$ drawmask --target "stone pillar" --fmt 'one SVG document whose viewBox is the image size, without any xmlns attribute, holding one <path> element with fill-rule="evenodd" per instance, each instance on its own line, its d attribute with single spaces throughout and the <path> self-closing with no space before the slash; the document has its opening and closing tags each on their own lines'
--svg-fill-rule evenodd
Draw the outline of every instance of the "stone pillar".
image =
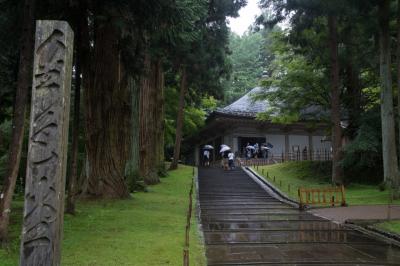
<svg viewBox="0 0 400 266">
<path fill-rule="evenodd" d="M 35 41 L 30 129 L 25 192 L 25 201 L 21 244 L 20 265 L 33 265 L 49 266 L 60 265 L 64 206 L 65 180 L 67 157 L 68 135 L 70 96 L 72 69 L 73 41 L 73 33 L 68 23 L 60 21 L 37 21 Z"/>
</svg>

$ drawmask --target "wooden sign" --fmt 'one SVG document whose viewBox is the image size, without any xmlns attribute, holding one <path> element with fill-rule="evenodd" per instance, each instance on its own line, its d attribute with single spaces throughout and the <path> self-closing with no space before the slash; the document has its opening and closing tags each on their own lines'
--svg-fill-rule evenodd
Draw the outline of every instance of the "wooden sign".
<svg viewBox="0 0 400 266">
<path fill-rule="evenodd" d="M 70 93 L 72 70 L 73 40 L 73 33 L 68 23 L 61 21 L 37 21 L 35 41 L 31 111 L 29 143 L 25 193 L 25 200 L 20 260 L 20 265 L 60 265 L 60 248 L 62 239 L 66 167 L 67 157 Z"/>
</svg>

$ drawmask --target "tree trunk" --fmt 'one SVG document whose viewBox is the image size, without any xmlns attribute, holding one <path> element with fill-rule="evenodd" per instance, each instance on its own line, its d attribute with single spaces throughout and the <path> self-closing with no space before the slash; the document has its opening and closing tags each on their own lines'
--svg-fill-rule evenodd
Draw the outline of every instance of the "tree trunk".
<svg viewBox="0 0 400 266">
<path fill-rule="evenodd" d="M 75 18 L 76 23 L 75 32 L 76 37 L 75 40 L 75 85 L 74 112 L 72 132 L 72 141 L 69 177 L 68 180 L 68 190 L 66 206 L 66 213 L 75 214 L 75 200 L 76 188 L 78 172 L 78 150 L 79 144 L 80 112 L 80 102 L 81 84 L 82 62 L 83 53 L 82 50 L 82 46 L 86 45 L 83 40 L 87 41 L 87 39 L 82 37 L 82 35 L 86 35 L 88 29 L 86 12 L 86 8 L 82 6 L 81 12 L 77 11 Z"/>
<path fill-rule="evenodd" d="M 397 74 L 397 95 L 398 119 L 399 119 L 398 123 L 399 127 L 398 136 L 398 152 L 400 152 L 400 0 L 398 0 L 397 5 L 398 8 L 397 13 L 397 48 L 396 52 Z"/>
<path fill-rule="evenodd" d="M 157 171 L 156 149 L 158 140 L 156 138 L 156 133 L 157 131 L 155 113 L 156 108 L 157 90 L 156 82 L 157 78 L 157 73 L 155 64 L 151 62 L 150 56 L 146 51 L 144 62 L 144 70 L 140 80 L 140 147 L 140 175 L 148 185 L 160 182 Z"/>
<path fill-rule="evenodd" d="M 165 171 L 164 158 L 164 126 L 165 112 L 164 101 L 165 103 L 164 94 L 164 76 L 162 64 L 161 59 L 157 60 L 155 70 L 156 68 L 156 91 L 157 89 L 156 98 L 156 109 L 154 113 L 156 114 L 156 126 L 157 130 L 156 135 L 156 158 L 158 173 L 161 173 Z"/>
<path fill-rule="evenodd" d="M 329 35 L 330 61 L 331 59 L 331 109 L 332 131 L 332 146 L 333 150 L 332 163 L 332 183 L 337 184 L 342 184 L 342 169 L 339 163 L 341 157 L 342 135 L 340 123 L 340 99 L 339 76 L 338 49 L 337 32 L 337 21 L 335 16 L 329 15 L 328 19 Z"/>
<path fill-rule="evenodd" d="M 395 133 L 394 113 L 393 106 L 392 82 L 391 77 L 391 67 L 390 36 L 389 34 L 390 0 L 382 0 L 379 4 L 379 13 L 380 59 L 380 71 L 381 93 L 381 109 L 382 131 L 382 145 L 384 174 L 384 182 L 397 187 L 398 185 L 398 167 L 396 146 Z"/>
<path fill-rule="evenodd" d="M 18 174 L 23 143 L 24 129 L 24 125 L 26 113 L 28 93 L 31 86 L 32 76 L 34 37 L 34 28 L 35 0 L 25 0 L 23 14 L 23 30 L 21 34 L 21 41 L 19 67 L 15 102 L 14 111 L 12 137 L 10 148 L 7 176 L 0 197 L 0 240 L 4 240 L 7 238 L 10 212 L 11 212 L 11 204 Z"/>
<path fill-rule="evenodd" d="M 129 91 L 126 85 L 122 85 L 121 79 L 122 65 L 120 61 L 119 38 L 118 30 L 114 27 L 112 21 L 99 25 L 97 20 L 95 23 L 95 30 L 94 57 L 91 63 L 94 68 L 92 74 L 90 84 L 85 90 L 87 93 L 85 94 L 87 103 L 86 110 L 86 148 L 88 157 L 89 171 L 87 193 L 90 196 L 105 198 L 124 198 L 129 197 L 129 193 L 128 188 L 125 182 L 125 171 L 126 163 L 130 156 L 130 119 L 131 121 L 130 98 Z"/>
<path fill-rule="evenodd" d="M 131 139 L 131 156 L 127 166 L 126 173 L 127 181 L 130 186 L 130 190 L 133 192 L 136 188 L 140 179 L 139 170 L 140 170 L 139 166 L 140 160 L 140 140 L 139 142 L 140 134 L 139 111 L 140 89 L 138 85 L 132 77 L 128 77 L 128 87 L 130 88 L 131 96 L 131 126 L 132 130 Z"/>
<path fill-rule="evenodd" d="M 182 65 L 181 69 L 181 73 L 180 94 L 178 112 L 177 119 L 176 134 L 173 159 L 169 169 L 172 170 L 177 169 L 180 153 L 180 149 L 182 137 L 183 125 L 184 113 L 185 97 L 187 89 L 187 80 L 186 67 Z"/>
</svg>

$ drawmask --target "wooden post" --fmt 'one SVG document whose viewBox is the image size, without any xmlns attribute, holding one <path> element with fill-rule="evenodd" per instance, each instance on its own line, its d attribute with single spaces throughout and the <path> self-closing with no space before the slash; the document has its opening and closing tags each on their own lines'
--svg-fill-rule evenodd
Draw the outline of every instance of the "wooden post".
<svg viewBox="0 0 400 266">
<path fill-rule="evenodd" d="M 41 265 L 45 266 L 60 265 L 64 206 L 65 180 L 67 157 L 70 93 L 72 70 L 73 40 L 73 33 L 67 22 L 59 21 L 37 21 L 35 41 L 31 112 L 25 195 L 25 201 L 21 242 L 20 265 Z"/>
</svg>

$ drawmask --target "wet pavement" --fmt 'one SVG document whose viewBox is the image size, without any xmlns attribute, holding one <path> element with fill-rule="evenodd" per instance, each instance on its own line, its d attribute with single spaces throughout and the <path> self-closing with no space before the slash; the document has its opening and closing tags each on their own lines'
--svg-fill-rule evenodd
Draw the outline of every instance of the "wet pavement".
<svg viewBox="0 0 400 266">
<path fill-rule="evenodd" d="M 199 168 L 199 192 L 201 212 L 201 219 L 206 245 L 206 252 L 209 266 L 218 265 L 376 265 L 400 265 L 400 248 L 356 231 L 347 228 L 314 215 L 297 209 L 279 201 L 265 191 L 240 169 L 229 171 L 224 171 L 218 168 Z"/>
</svg>

